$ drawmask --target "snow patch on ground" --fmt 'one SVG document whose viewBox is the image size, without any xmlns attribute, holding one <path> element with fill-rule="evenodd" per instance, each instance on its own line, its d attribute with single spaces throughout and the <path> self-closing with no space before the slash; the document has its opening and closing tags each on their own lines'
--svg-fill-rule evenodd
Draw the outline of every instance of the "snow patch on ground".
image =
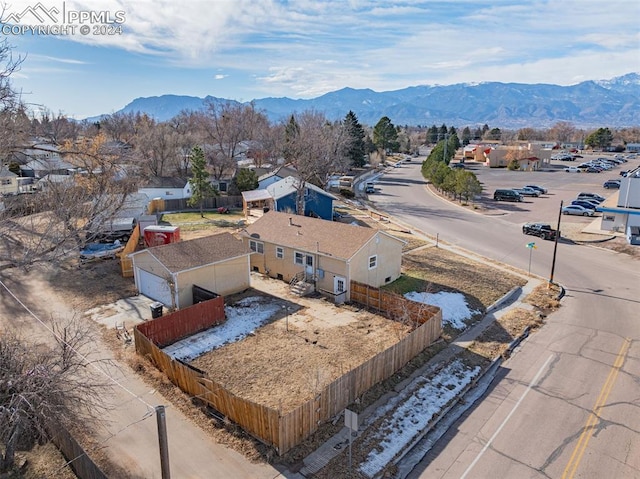
<svg viewBox="0 0 640 479">
<path fill-rule="evenodd" d="M 438 373 L 428 380 L 424 378 L 417 378 L 411 386 L 416 386 L 411 396 L 394 410 L 381 424 L 372 440 L 376 445 L 368 455 L 366 460 L 360 465 L 360 471 L 369 477 L 373 477 L 392 461 L 396 455 L 406 448 L 417 435 L 426 428 L 435 415 L 441 412 L 480 372 L 481 368 L 477 366 L 472 368 L 466 365 L 460 360 L 455 360 L 446 366 Z"/>
<path fill-rule="evenodd" d="M 462 330 L 466 328 L 465 320 L 480 311 L 470 309 L 463 294 L 455 292 L 443 292 L 437 293 L 411 292 L 405 294 L 404 297 L 410 300 L 440 307 L 442 311 L 443 325 L 447 324 L 455 329 Z"/>
<path fill-rule="evenodd" d="M 272 317 L 282 309 L 280 304 L 276 303 L 273 299 L 260 296 L 244 298 L 231 306 L 225 306 L 226 321 L 219 325 L 201 332 L 172 344 L 162 350 L 172 358 L 184 361 L 190 361 L 205 353 L 218 348 L 224 345 L 238 341 L 246 337 L 252 332 L 268 323 Z"/>
</svg>

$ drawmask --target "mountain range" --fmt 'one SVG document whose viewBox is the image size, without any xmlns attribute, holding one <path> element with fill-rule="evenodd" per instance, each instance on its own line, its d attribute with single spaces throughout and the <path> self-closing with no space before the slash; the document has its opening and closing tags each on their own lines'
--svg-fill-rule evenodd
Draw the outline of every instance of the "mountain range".
<svg viewBox="0 0 640 479">
<path fill-rule="evenodd" d="M 368 89 L 343 88 L 312 99 L 266 98 L 252 100 L 257 109 L 263 111 L 273 122 L 285 119 L 293 113 L 312 110 L 324 113 L 331 120 L 343 119 L 350 109 L 362 124 L 372 126 L 383 116 L 389 117 L 394 125 L 426 126 L 446 124 L 461 127 L 487 124 L 493 127 L 516 129 L 524 127 L 544 128 L 560 121 L 570 122 L 577 127 L 619 127 L 640 126 L 640 73 L 630 73 L 610 80 L 588 81 L 569 86 L 560 85 L 489 82 L 484 83 L 425 86 L 415 86 L 393 91 L 379 92 Z M 119 113 L 145 113 L 159 121 L 167 121 L 184 110 L 200 110 L 209 102 L 236 101 L 212 96 L 202 97 L 167 95 L 137 98 L 123 108 Z"/>
</svg>

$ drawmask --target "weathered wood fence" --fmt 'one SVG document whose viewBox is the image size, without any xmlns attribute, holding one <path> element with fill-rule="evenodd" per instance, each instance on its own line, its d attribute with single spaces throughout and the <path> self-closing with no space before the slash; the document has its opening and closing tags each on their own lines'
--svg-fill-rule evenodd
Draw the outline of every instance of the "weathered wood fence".
<svg viewBox="0 0 640 479">
<path fill-rule="evenodd" d="M 52 434 L 52 441 L 70 464 L 69 465 L 79 479 L 109 479 L 95 463 L 82 447 L 71 435 L 68 431 L 59 424 L 49 425 L 49 429 Z"/>
<path fill-rule="evenodd" d="M 435 306 L 409 300 L 396 293 L 353 281 L 350 282 L 350 300 L 368 308 L 373 309 L 384 314 L 392 320 L 417 324 L 421 324 L 430 320 L 439 308 Z M 434 342 L 440 335 L 442 330 L 440 321 L 439 329 L 434 329 Z"/>
<path fill-rule="evenodd" d="M 124 248 L 119 255 L 120 257 L 121 272 L 123 277 L 134 277 L 133 264 L 133 260 L 128 257 L 129 254 L 135 252 L 139 243 L 141 234 L 140 229 L 140 225 L 136 225 L 127 243 Z"/>
<path fill-rule="evenodd" d="M 138 353 L 151 359 L 158 368 L 165 372 L 168 378 L 185 392 L 202 400 L 261 441 L 276 448 L 279 454 L 283 454 L 303 441 L 317 430 L 321 424 L 338 414 L 349 404 L 376 384 L 390 377 L 414 357 L 436 340 L 440 335 L 442 318 L 440 309 L 436 307 L 420 308 L 420 321 L 414 321 L 418 326 L 399 342 L 343 375 L 321 389 L 314 398 L 290 411 L 279 411 L 234 395 L 221 384 L 208 378 L 204 372 L 171 358 L 160 349 L 180 338 L 194 333 L 207 324 L 215 325 L 221 321 L 216 314 L 207 312 L 207 308 L 216 308 L 220 305 L 214 302 L 223 298 L 216 298 L 137 326 L 134 330 L 136 349 Z M 200 322 L 191 319 L 192 314 L 209 318 Z M 163 321 L 156 326 L 156 321 Z"/>
</svg>

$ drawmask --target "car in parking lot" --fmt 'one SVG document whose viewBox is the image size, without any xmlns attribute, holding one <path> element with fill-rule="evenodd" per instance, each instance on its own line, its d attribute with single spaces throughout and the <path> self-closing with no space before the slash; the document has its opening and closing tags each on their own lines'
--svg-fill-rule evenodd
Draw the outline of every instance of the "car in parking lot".
<svg viewBox="0 0 640 479">
<path fill-rule="evenodd" d="M 601 203 L 607 199 L 600 195 L 594 193 L 586 192 L 581 192 L 577 195 L 577 199 L 584 199 L 584 198 L 588 199 L 595 200 L 599 203 Z"/>
<path fill-rule="evenodd" d="M 536 190 L 540 192 L 540 194 L 547 194 L 548 192 L 549 191 L 545 188 L 537 185 L 525 185 L 525 188 L 530 188 Z"/>
<path fill-rule="evenodd" d="M 493 197 L 495 201 L 510 201 L 523 202 L 523 197 L 518 192 L 512 189 L 496 189 Z"/>
<path fill-rule="evenodd" d="M 544 223 L 527 223 L 523 225 L 522 230 L 523 234 L 537 236 L 543 239 L 548 240 L 555 240 L 557 234 L 557 230 L 553 229 L 550 224 Z"/>
<path fill-rule="evenodd" d="M 581 206 L 587 209 L 591 209 L 595 210 L 599 205 L 593 202 L 586 200 L 576 200 L 578 199 L 571 201 L 571 205 L 576 205 Z"/>
<path fill-rule="evenodd" d="M 589 173 L 599 173 L 603 170 L 599 168 L 594 166 L 590 166 L 586 168 L 582 171 Z"/>
<path fill-rule="evenodd" d="M 565 173 L 566 172 L 575 173 L 580 173 L 582 170 L 580 168 L 572 166 L 564 168 Z"/>
<path fill-rule="evenodd" d="M 517 192 L 521 195 L 524 196 L 535 197 L 539 197 L 541 193 L 537 190 L 532 188 L 524 187 L 520 188 L 513 188 L 513 190 Z"/>
<path fill-rule="evenodd" d="M 620 180 L 613 179 L 615 180 L 608 180 L 603 183 L 603 187 L 607 189 L 613 188 L 615 189 L 619 189 L 621 184 Z"/>
<path fill-rule="evenodd" d="M 563 207 L 561 211 L 563 215 L 571 215 L 588 216 L 592 216 L 595 214 L 595 210 L 591 209 L 588 209 L 578 205 L 569 205 Z"/>
</svg>

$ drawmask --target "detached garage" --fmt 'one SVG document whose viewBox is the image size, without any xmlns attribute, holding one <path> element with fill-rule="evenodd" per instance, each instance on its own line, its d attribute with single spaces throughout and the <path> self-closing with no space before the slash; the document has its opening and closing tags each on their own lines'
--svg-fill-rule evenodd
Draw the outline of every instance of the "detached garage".
<svg viewBox="0 0 640 479">
<path fill-rule="evenodd" d="M 133 262 L 134 276 L 137 289 L 143 295 L 162 303 L 169 308 L 181 309 L 193 305 L 193 286 L 224 296 L 242 291 L 250 286 L 249 250 L 242 240 L 235 237 L 229 233 L 222 233 L 206 237 L 149 248 L 129 255 Z"/>
</svg>

